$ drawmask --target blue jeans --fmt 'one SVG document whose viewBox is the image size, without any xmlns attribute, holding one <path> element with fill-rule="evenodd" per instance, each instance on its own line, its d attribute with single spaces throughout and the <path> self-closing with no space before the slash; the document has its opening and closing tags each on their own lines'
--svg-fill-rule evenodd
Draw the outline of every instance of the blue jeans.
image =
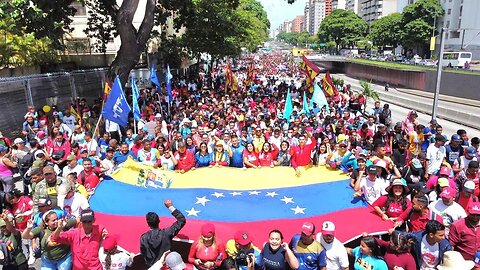
<svg viewBox="0 0 480 270">
<path fill-rule="evenodd" d="M 70 270 L 72 267 L 73 260 L 72 259 L 72 252 L 67 255 L 59 260 L 51 260 L 46 258 L 44 254 L 42 254 L 41 259 L 42 263 L 41 270 Z"/>
</svg>

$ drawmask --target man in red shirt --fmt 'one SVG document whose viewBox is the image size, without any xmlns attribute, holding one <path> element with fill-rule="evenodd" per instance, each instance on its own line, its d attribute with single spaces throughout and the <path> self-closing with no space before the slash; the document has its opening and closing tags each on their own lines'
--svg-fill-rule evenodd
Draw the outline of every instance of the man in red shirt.
<svg viewBox="0 0 480 270">
<path fill-rule="evenodd" d="M 364 123 L 365 124 L 362 124 L 361 128 L 357 130 L 357 134 L 362 138 L 360 139 L 364 139 L 368 136 L 372 136 L 372 138 L 374 134 L 373 133 L 368 127 L 368 124 Z"/>
<path fill-rule="evenodd" d="M 195 158 L 192 152 L 188 151 L 187 152 L 186 146 L 184 142 L 179 142 L 178 145 L 178 150 L 174 155 L 175 158 L 178 162 L 176 166 L 176 170 L 181 173 L 184 173 L 190 170 L 195 168 Z"/>
<path fill-rule="evenodd" d="M 143 149 L 143 136 L 141 135 L 137 135 L 134 140 L 134 144 L 131 149 L 131 150 L 134 154 L 136 156 L 138 155 L 138 151 L 142 149 Z"/>
<path fill-rule="evenodd" d="M 448 238 L 453 249 L 461 253 L 465 260 L 474 260 L 476 252 L 480 249 L 480 231 L 479 227 L 480 217 L 480 202 L 472 202 L 468 210 L 468 216 L 459 220 L 455 222 L 451 225 Z"/>
<path fill-rule="evenodd" d="M 92 166 L 92 162 L 89 158 L 84 158 L 83 161 L 83 165 L 84 169 L 77 177 L 77 182 L 85 187 L 87 191 L 90 195 L 93 194 L 94 191 L 96 187 L 99 183 L 101 179 L 101 172 L 100 168 Z"/>
<path fill-rule="evenodd" d="M 397 219 L 395 223 L 395 227 L 401 227 L 404 222 L 407 222 L 408 227 L 410 232 L 415 232 L 425 230 L 426 225 L 429 220 L 433 219 L 438 221 L 443 224 L 442 216 L 434 214 L 428 207 L 429 202 L 427 196 L 423 194 L 417 194 L 412 200 L 412 211 L 404 211 Z"/>
<path fill-rule="evenodd" d="M 107 235 L 107 231 L 101 226 L 94 223 L 95 219 L 93 210 L 88 209 L 82 211 L 80 215 L 81 227 L 62 232 L 64 227 L 67 223 L 65 219 L 59 220 L 59 224 L 56 230 L 51 234 L 51 241 L 70 245 L 73 256 L 73 270 L 82 270 L 86 269 L 93 270 L 101 270 L 103 269 L 98 256 L 101 240 Z"/>
<path fill-rule="evenodd" d="M 292 157 L 291 159 L 291 163 L 296 172 L 296 175 L 300 177 L 301 173 L 298 167 L 301 166 L 306 166 L 310 164 L 311 160 L 311 152 L 314 148 L 316 144 L 316 140 L 309 131 L 305 131 L 306 135 L 312 141 L 308 144 L 306 144 L 306 138 L 304 134 L 299 137 L 299 146 L 291 146 L 291 153 Z"/>
</svg>

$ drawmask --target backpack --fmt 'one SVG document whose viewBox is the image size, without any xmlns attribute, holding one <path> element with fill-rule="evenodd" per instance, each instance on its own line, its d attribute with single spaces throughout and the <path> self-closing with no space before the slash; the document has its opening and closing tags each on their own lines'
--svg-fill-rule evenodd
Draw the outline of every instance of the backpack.
<svg viewBox="0 0 480 270">
<path fill-rule="evenodd" d="M 15 257 L 9 247 L 4 241 L 0 241 L 0 265 L 6 266 L 15 264 Z"/>
<path fill-rule="evenodd" d="M 24 170 L 26 171 L 27 170 L 32 166 L 35 158 L 34 156 L 34 152 L 29 151 L 25 156 L 20 159 L 17 165 L 17 166 L 21 171 Z"/>
</svg>

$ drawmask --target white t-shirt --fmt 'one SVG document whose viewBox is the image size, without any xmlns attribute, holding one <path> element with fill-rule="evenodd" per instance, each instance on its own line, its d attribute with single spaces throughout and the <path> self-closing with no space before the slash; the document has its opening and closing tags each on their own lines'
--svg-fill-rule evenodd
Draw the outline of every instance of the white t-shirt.
<svg viewBox="0 0 480 270">
<path fill-rule="evenodd" d="M 117 253 L 111 256 L 111 262 L 110 269 L 115 270 L 122 270 L 127 268 L 125 267 L 132 265 L 133 261 L 131 257 L 126 253 L 126 252 L 122 251 L 119 253 Z M 104 269 L 105 269 L 105 263 L 106 255 L 102 246 L 99 250 L 99 259 Z"/>
<path fill-rule="evenodd" d="M 59 199 L 59 206 L 67 212 L 67 213 L 72 215 L 76 217 L 79 217 L 81 211 L 89 208 L 90 207 L 87 199 L 82 195 L 78 193 L 74 193 L 74 195 L 70 198 L 69 199 L 65 198 L 62 203 Z"/>
<path fill-rule="evenodd" d="M 65 177 L 69 174 L 73 172 L 77 173 L 78 176 L 82 170 L 83 172 L 83 166 L 77 164 L 74 168 L 72 168 L 69 166 L 68 165 L 64 167 L 62 172 L 62 176 Z"/>
<path fill-rule="evenodd" d="M 98 144 L 96 140 L 92 138 L 89 143 L 88 141 L 85 148 L 89 151 L 88 152 L 90 156 L 90 152 L 95 151 L 95 156 L 99 156 L 99 149 Z"/>
<path fill-rule="evenodd" d="M 67 125 L 70 129 L 71 130 L 73 131 L 76 123 L 76 118 L 72 115 L 68 116 L 64 116 L 62 119 L 63 123 Z"/>
<path fill-rule="evenodd" d="M 436 270 L 436 267 L 439 263 L 439 243 L 435 243 L 434 245 L 430 245 L 426 240 L 426 235 L 422 237 L 421 248 L 421 256 L 422 262 L 421 260 L 420 270 Z"/>
<path fill-rule="evenodd" d="M 444 146 L 440 146 L 438 149 L 435 145 L 436 144 L 431 144 L 428 148 L 427 150 L 426 157 L 429 162 L 428 167 L 428 172 L 429 174 L 433 174 L 437 172 L 439 170 L 442 163 L 446 155 L 446 150 Z"/>
<path fill-rule="evenodd" d="M 437 200 L 437 201 L 430 203 L 429 208 L 434 212 L 439 215 L 441 215 L 443 219 L 443 223 L 446 227 L 450 227 L 451 224 L 458 220 L 463 218 L 467 216 L 466 212 L 465 212 L 464 208 L 454 201 L 453 204 L 448 206 L 443 203 L 442 199 Z"/>
<path fill-rule="evenodd" d="M 342 244 L 336 237 L 332 243 L 326 243 L 322 237 L 322 233 L 318 233 L 316 236 L 316 240 L 321 243 L 326 250 L 326 259 L 327 263 L 326 268 L 328 270 L 342 270 L 349 267 L 349 260 L 347 252 L 343 244 Z"/>
<path fill-rule="evenodd" d="M 104 173 L 110 175 L 112 172 L 113 174 L 114 164 L 113 160 L 112 160 L 105 159 L 101 161 L 101 166 L 105 169 L 107 169 L 108 170 Z"/>
<path fill-rule="evenodd" d="M 388 181 L 383 178 L 379 177 L 378 176 L 374 182 L 370 181 L 367 175 L 360 180 L 360 187 L 362 190 L 366 200 L 370 205 L 374 203 L 381 195 L 386 195 L 387 193 L 384 189 L 390 185 Z"/>
</svg>

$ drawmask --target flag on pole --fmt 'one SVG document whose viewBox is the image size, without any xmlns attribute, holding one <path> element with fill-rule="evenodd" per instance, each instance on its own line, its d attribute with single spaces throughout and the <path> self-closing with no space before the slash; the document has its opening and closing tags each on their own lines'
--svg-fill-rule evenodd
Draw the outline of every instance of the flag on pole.
<svg viewBox="0 0 480 270">
<path fill-rule="evenodd" d="M 290 122 L 290 118 L 293 111 L 293 107 L 290 92 L 290 90 L 289 89 L 287 93 L 286 100 L 283 115 L 284 119 L 286 119 L 288 123 Z"/>
<path fill-rule="evenodd" d="M 138 100 L 140 96 L 139 90 L 137 85 L 136 84 L 134 76 L 132 74 L 131 79 L 132 95 L 132 99 L 133 115 L 135 120 L 138 121 L 141 119 L 141 114 L 140 109 L 138 104 Z"/>
<path fill-rule="evenodd" d="M 111 88 L 109 83 L 107 79 L 105 82 L 103 96 L 103 101 L 104 103 L 107 99 L 111 91 Z"/>
<path fill-rule="evenodd" d="M 119 77 L 117 76 L 113 84 L 112 89 L 102 111 L 102 115 L 104 118 L 116 123 L 124 127 L 128 124 L 128 115 L 131 110 L 130 106 L 128 104 L 124 94 L 122 88 Z"/>
<path fill-rule="evenodd" d="M 152 64 L 150 72 L 150 77 L 151 83 L 154 83 L 152 84 L 156 85 L 159 89 L 160 85 L 156 72 L 156 71 L 153 64 Z"/>
<path fill-rule="evenodd" d="M 318 108 L 320 108 L 320 109 L 325 106 L 326 108 L 327 113 L 330 113 L 328 103 L 324 93 L 323 92 L 320 88 L 320 86 L 316 83 L 314 83 L 314 90 L 313 95 L 310 101 L 310 108 L 313 108 L 313 103 L 316 103 Z"/>
<path fill-rule="evenodd" d="M 302 62 L 300 67 L 303 73 L 305 73 L 306 77 L 306 85 L 308 90 L 309 88 L 310 93 L 312 93 L 314 89 L 313 88 L 314 80 L 315 78 L 320 72 L 319 68 L 313 63 L 304 56 L 306 55 L 302 55 Z"/>
<path fill-rule="evenodd" d="M 75 118 L 77 122 L 78 121 L 80 120 L 80 117 L 76 111 L 72 103 L 70 106 L 70 110 L 71 116 L 72 114 Z"/>
<path fill-rule="evenodd" d="M 309 107 L 307 101 L 306 91 L 304 91 L 303 94 L 303 101 L 302 112 L 306 114 L 308 118 L 310 114 Z"/>
<path fill-rule="evenodd" d="M 226 68 L 225 71 L 226 77 L 225 90 L 226 92 L 228 88 L 229 89 L 233 91 L 237 91 L 238 89 L 238 81 L 236 77 L 233 73 L 231 67 L 230 63 Z"/>
<path fill-rule="evenodd" d="M 168 102 L 172 102 L 173 100 L 171 85 L 171 80 L 173 77 L 173 76 L 170 71 L 169 64 L 167 64 L 166 79 L 166 85 L 168 98 Z"/>
<path fill-rule="evenodd" d="M 252 63 L 251 62 L 247 69 L 247 77 L 245 81 L 245 85 L 248 86 L 253 83 L 254 83 L 254 64 Z"/>
<path fill-rule="evenodd" d="M 326 96 L 333 97 L 338 95 L 338 91 L 334 85 L 333 84 L 329 71 L 327 71 L 324 77 L 321 81 L 323 89 L 324 92 Z"/>
</svg>

